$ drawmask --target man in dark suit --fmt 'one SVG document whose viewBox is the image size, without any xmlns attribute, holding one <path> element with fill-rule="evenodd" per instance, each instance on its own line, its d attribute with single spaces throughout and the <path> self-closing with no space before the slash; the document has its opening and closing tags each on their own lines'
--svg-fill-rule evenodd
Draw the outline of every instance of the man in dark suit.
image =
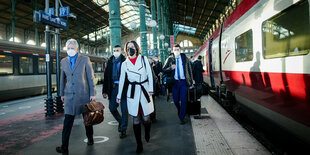
<svg viewBox="0 0 310 155">
<path fill-rule="evenodd" d="M 108 97 L 109 101 L 109 107 L 110 111 L 115 119 L 118 121 L 119 125 L 118 131 L 120 132 L 120 138 L 125 138 L 126 136 L 127 125 L 128 119 L 128 114 L 126 97 L 125 93 L 122 93 L 122 97 L 120 105 L 121 107 L 122 117 L 119 113 L 117 109 L 119 105 L 116 101 L 116 97 L 118 93 L 119 81 L 122 63 L 126 60 L 125 56 L 122 54 L 122 50 L 120 46 L 116 45 L 113 49 L 113 56 L 110 57 L 107 63 L 107 66 L 104 74 L 104 78 L 102 90 L 102 94 L 104 98 Z M 125 88 L 123 91 L 124 92 Z"/>
<path fill-rule="evenodd" d="M 167 75 L 172 75 L 173 82 L 172 87 L 173 99 L 178 111 L 178 115 L 182 125 L 186 123 L 185 117 L 186 113 L 187 95 L 187 91 L 189 87 L 192 88 L 193 86 L 193 81 L 191 64 L 189 60 L 186 56 L 185 54 L 181 53 L 181 48 L 179 44 L 175 44 L 173 48 L 173 50 L 174 56 L 167 59 L 163 68 L 163 72 L 168 74 Z M 181 100 L 181 105 L 180 103 Z"/>
<path fill-rule="evenodd" d="M 203 83 L 203 72 L 204 72 L 201 60 L 202 58 L 202 56 L 198 56 L 198 58 L 193 64 L 193 76 L 195 83 L 195 84 L 199 84 Z"/>
</svg>

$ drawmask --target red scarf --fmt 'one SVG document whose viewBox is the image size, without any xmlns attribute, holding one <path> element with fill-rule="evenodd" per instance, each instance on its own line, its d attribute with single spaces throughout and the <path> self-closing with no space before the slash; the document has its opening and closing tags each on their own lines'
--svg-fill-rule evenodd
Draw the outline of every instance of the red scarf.
<svg viewBox="0 0 310 155">
<path fill-rule="evenodd" d="M 130 62 L 131 61 L 134 66 L 137 59 L 138 56 L 134 57 L 136 58 L 129 58 Z"/>
</svg>

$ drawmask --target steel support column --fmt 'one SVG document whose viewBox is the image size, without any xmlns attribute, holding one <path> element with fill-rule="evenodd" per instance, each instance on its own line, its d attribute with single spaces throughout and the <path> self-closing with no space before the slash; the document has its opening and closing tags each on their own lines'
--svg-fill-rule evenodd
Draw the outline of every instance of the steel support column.
<svg viewBox="0 0 310 155">
<path fill-rule="evenodd" d="M 12 6 L 12 16 L 11 23 L 12 37 L 14 43 L 15 41 L 15 14 L 16 0 L 11 0 Z"/>
<path fill-rule="evenodd" d="M 79 48 L 79 52 L 81 52 L 81 35 L 80 37 L 81 33 L 80 30 L 81 32 L 81 23 L 82 22 L 78 21 L 78 40 Z"/>
<path fill-rule="evenodd" d="M 35 22 L 35 40 L 36 46 L 39 46 L 39 37 L 38 26 L 38 22 Z M 38 11 L 38 4 L 37 0 L 35 0 L 35 10 Z"/>
<path fill-rule="evenodd" d="M 56 79 L 57 91 L 57 95 L 55 99 L 56 103 L 56 112 L 58 113 L 62 113 L 64 112 L 63 103 L 61 100 L 60 91 L 60 33 L 59 28 L 56 28 L 55 38 L 56 46 Z M 55 14 L 58 18 L 59 5 L 59 1 L 57 0 L 55 2 Z"/>
<path fill-rule="evenodd" d="M 46 72 L 47 94 L 47 98 L 45 104 L 46 102 L 46 116 L 51 116 L 55 114 L 54 109 L 54 100 L 53 102 L 51 87 L 52 89 L 51 80 L 50 63 L 50 32 L 49 27 L 50 26 L 46 25 L 45 35 L 46 49 Z M 48 12 L 49 10 L 49 0 L 45 0 L 45 12 Z"/>
<path fill-rule="evenodd" d="M 152 28 L 153 34 L 153 45 L 154 49 L 156 52 L 156 54 L 154 55 L 158 56 L 158 52 L 157 39 L 157 30 L 156 26 Z M 151 0 L 151 6 L 152 16 L 152 20 L 156 21 L 156 7 L 155 0 Z"/>
<path fill-rule="evenodd" d="M 158 20 L 157 20 L 159 31 L 158 29 L 159 35 L 159 37 L 162 33 L 163 35 L 162 30 L 161 11 L 161 0 L 157 0 L 157 12 Z M 160 38 L 159 40 L 159 46 L 160 54 L 161 62 L 163 63 L 165 61 L 164 56 L 162 44 L 162 40 Z"/>
<path fill-rule="evenodd" d="M 95 30 L 95 55 L 98 55 L 97 51 L 98 53 L 97 48 L 97 30 Z"/>
<path fill-rule="evenodd" d="M 145 17 L 145 4 L 146 6 L 145 0 L 139 0 L 139 4 L 140 20 L 140 30 L 141 46 L 141 51 L 142 55 L 147 56 L 148 56 L 147 45 L 147 31 Z"/>
<path fill-rule="evenodd" d="M 89 35 L 90 31 L 89 33 L 89 27 L 88 25 L 87 32 L 87 54 L 92 54 L 90 52 L 90 48 Z"/>
<path fill-rule="evenodd" d="M 166 48 L 165 43 L 167 43 L 167 37 L 166 28 L 167 30 L 166 23 L 166 17 L 167 19 L 166 12 L 166 0 L 163 0 L 162 7 L 162 18 L 163 16 L 162 21 L 163 28 L 162 30 L 163 34 L 165 37 L 163 41 L 163 44 L 164 48 L 163 46 L 164 52 L 163 50 L 164 56 L 165 61 L 167 58 L 168 53 L 167 52 L 167 46 Z"/>
<path fill-rule="evenodd" d="M 109 3 L 109 20 L 110 36 L 111 48 L 108 45 L 109 50 L 114 47 L 116 45 L 120 45 L 121 47 L 121 26 L 120 9 L 120 1 L 118 0 L 110 0 Z"/>
</svg>

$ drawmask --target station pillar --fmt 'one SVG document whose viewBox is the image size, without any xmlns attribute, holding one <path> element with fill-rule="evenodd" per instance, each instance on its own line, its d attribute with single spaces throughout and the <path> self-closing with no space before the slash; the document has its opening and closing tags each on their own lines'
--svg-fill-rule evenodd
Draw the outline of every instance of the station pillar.
<svg viewBox="0 0 310 155">
<path fill-rule="evenodd" d="M 158 21 L 157 19 L 158 23 L 158 27 L 159 37 L 162 33 L 163 35 L 162 30 L 161 11 L 161 0 L 157 0 L 157 11 Z M 164 57 L 164 53 L 162 43 L 162 39 L 159 39 L 159 44 L 160 58 L 162 63 L 166 62 L 165 61 Z"/>
<path fill-rule="evenodd" d="M 108 45 L 109 50 L 114 47 L 116 45 L 120 45 L 121 47 L 121 26 L 120 9 L 120 1 L 118 0 L 109 0 L 109 18 L 110 36 L 111 48 Z"/>
<path fill-rule="evenodd" d="M 154 55 L 158 56 L 158 52 L 157 41 L 157 30 L 156 26 L 152 28 L 153 34 L 153 45 L 154 49 L 156 52 L 156 54 Z M 151 6 L 152 16 L 152 20 L 156 21 L 156 9 L 155 0 L 151 0 Z"/>
<path fill-rule="evenodd" d="M 143 56 L 148 56 L 147 47 L 147 31 L 145 17 L 145 7 L 146 5 L 145 0 L 139 0 L 139 4 L 140 20 L 140 30 L 141 46 L 141 52 Z"/>
<path fill-rule="evenodd" d="M 55 99 L 56 105 L 56 112 L 59 113 L 64 113 L 64 108 L 63 103 L 61 99 L 60 92 L 60 35 L 59 37 L 60 33 L 59 28 L 56 28 L 55 33 L 56 51 L 56 81 L 57 91 L 57 95 Z M 58 18 L 59 2 L 58 0 L 57 0 L 55 2 L 55 14 Z"/>
<path fill-rule="evenodd" d="M 55 114 L 54 109 L 54 100 L 53 102 L 51 87 L 52 87 L 51 82 L 51 74 L 50 59 L 50 30 L 48 25 L 46 25 L 45 35 L 46 49 L 46 60 L 45 58 L 46 64 L 46 78 L 47 88 L 46 86 L 47 92 L 47 96 L 45 104 L 46 110 L 46 116 L 53 116 Z M 49 0 L 45 0 L 45 12 L 49 12 Z"/>
</svg>

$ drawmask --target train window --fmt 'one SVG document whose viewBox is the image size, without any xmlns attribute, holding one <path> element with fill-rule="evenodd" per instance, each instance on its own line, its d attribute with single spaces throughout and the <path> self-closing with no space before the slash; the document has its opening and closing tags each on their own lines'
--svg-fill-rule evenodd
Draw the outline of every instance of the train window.
<svg viewBox="0 0 310 155">
<path fill-rule="evenodd" d="M 20 57 L 19 60 L 19 70 L 21 74 L 29 74 L 33 73 L 33 58 L 29 57 Z"/>
<path fill-rule="evenodd" d="M 309 10 L 309 1 L 303 1 L 303 2 L 296 4 L 280 13 L 263 22 L 262 26 L 263 42 L 263 48 L 264 58 L 268 59 L 269 58 L 277 58 L 291 56 L 301 55 L 305 55 L 309 53 L 310 49 L 310 33 Z"/>
<path fill-rule="evenodd" d="M 56 73 L 56 68 L 57 70 L 56 65 L 56 59 L 53 59 L 53 64 L 52 62 L 53 67 L 52 65 L 53 69 L 53 73 L 57 74 Z"/>
<path fill-rule="evenodd" d="M 0 55 L 0 74 L 12 74 L 13 72 L 13 58 L 12 56 L 4 55 Z"/>
<path fill-rule="evenodd" d="M 96 70 L 97 72 L 101 72 L 102 70 L 102 63 L 98 62 L 96 63 L 97 69 Z"/>
<path fill-rule="evenodd" d="M 46 73 L 46 63 L 44 58 L 38 58 L 38 72 L 41 73 Z"/>
<path fill-rule="evenodd" d="M 253 42 L 252 31 L 251 29 L 247 31 L 240 35 L 235 38 L 235 52 L 236 62 L 239 62 L 252 61 L 253 57 Z"/>
</svg>

